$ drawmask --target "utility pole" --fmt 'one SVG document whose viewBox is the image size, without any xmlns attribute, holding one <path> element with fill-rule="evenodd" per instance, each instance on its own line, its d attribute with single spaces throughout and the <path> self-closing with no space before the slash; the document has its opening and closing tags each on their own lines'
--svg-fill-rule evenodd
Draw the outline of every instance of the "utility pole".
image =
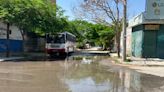
<svg viewBox="0 0 164 92">
<path fill-rule="evenodd" d="M 120 39 L 119 35 L 120 37 L 119 26 L 119 7 L 118 9 L 119 0 L 116 0 L 116 5 L 117 9 L 116 16 L 116 21 L 117 21 L 115 25 L 116 25 L 116 36 L 117 50 L 117 54 L 120 59 Z"/>
<path fill-rule="evenodd" d="M 10 51 L 9 47 L 10 43 L 9 39 L 10 29 L 9 30 L 10 25 L 11 24 L 7 23 L 7 28 L 6 32 L 7 30 L 6 35 L 6 57 L 9 57 L 10 55 Z"/>
<path fill-rule="evenodd" d="M 126 27 L 127 21 L 126 23 L 127 15 L 127 0 L 123 0 L 123 50 L 122 55 L 123 53 L 122 58 L 124 62 L 126 59 Z"/>
</svg>

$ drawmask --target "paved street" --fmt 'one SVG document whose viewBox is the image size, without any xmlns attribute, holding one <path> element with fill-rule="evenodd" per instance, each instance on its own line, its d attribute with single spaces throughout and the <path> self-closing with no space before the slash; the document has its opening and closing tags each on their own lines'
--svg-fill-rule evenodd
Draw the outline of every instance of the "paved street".
<svg viewBox="0 0 164 92">
<path fill-rule="evenodd" d="M 0 92 L 163 92 L 164 90 L 164 78 L 140 73 L 118 66 L 113 65 L 109 66 L 108 67 L 100 64 L 105 58 L 109 58 L 109 56 L 97 56 L 86 54 L 88 55 L 82 55 L 78 54 L 78 55 L 71 56 L 68 58 L 63 60 L 50 58 L 46 61 L 44 59 L 40 58 L 35 58 L 28 60 L 26 59 L 22 60 L 18 60 L 6 62 L 1 62 L 0 65 Z"/>
<path fill-rule="evenodd" d="M 164 92 L 164 16 L 164 0 L 80 0 L 82 1 L 76 0 L 0 0 L 0 92 Z"/>
</svg>

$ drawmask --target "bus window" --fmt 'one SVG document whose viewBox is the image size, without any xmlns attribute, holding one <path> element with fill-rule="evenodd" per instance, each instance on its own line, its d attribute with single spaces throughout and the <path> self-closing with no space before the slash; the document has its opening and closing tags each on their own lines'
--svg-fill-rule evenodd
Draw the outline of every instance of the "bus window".
<svg viewBox="0 0 164 92">
<path fill-rule="evenodd" d="M 59 35 L 55 36 L 54 41 L 54 43 L 65 43 L 65 38 L 63 34 L 61 35 Z"/>
<path fill-rule="evenodd" d="M 51 43 L 53 41 L 53 37 L 52 37 L 48 34 L 47 36 L 46 34 L 46 39 L 47 43 Z"/>
<path fill-rule="evenodd" d="M 65 37 L 62 33 L 61 35 L 46 35 L 46 39 L 47 43 L 65 43 Z"/>
<path fill-rule="evenodd" d="M 77 39 L 73 36 L 68 34 L 66 36 L 67 41 L 70 41 L 75 42 L 76 40 Z"/>
</svg>

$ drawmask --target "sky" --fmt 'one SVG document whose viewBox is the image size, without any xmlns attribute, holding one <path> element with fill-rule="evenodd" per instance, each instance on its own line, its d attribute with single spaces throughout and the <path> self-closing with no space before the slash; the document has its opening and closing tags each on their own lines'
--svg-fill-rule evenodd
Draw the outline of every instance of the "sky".
<svg viewBox="0 0 164 92">
<path fill-rule="evenodd" d="M 128 0 L 128 14 L 127 14 L 129 19 L 130 18 L 131 18 L 139 14 L 140 14 L 140 13 L 145 11 L 145 4 L 146 0 Z M 57 4 L 61 7 L 62 7 L 63 10 L 65 10 L 65 15 L 70 17 L 68 18 L 71 19 L 71 20 L 75 18 L 73 13 L 72 10 L 74 6 L 75 8 L 75 6 L 78 2 L 78 0 L 57 0 Z"/>
</svg>

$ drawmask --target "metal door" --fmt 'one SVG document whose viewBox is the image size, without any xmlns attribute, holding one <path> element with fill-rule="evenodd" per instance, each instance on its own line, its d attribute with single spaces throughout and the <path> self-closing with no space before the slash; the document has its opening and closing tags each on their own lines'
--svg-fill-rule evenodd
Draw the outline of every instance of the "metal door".
<svg viewBox="0 0 164 92">
<path fill-rule="evenodd" d="M 144 42 L 143 47 L 144 51 L 143 49 L 144 53 L 143 51 L 143 57 L 148 58 L 153 58 L 157 56 L 156 54 L 157 48 L 156 44 L 157 46 L 157 31 L 155 30 L 147 30 L 149 31 L 144 31 Z"/>
<path fill-rule="evenodd" d="M 158 31 L 157 44 L 157 54 L 158 58 L 164 58 L 164 26 L 161 26 L 160 30 Z"/>
</svg>

